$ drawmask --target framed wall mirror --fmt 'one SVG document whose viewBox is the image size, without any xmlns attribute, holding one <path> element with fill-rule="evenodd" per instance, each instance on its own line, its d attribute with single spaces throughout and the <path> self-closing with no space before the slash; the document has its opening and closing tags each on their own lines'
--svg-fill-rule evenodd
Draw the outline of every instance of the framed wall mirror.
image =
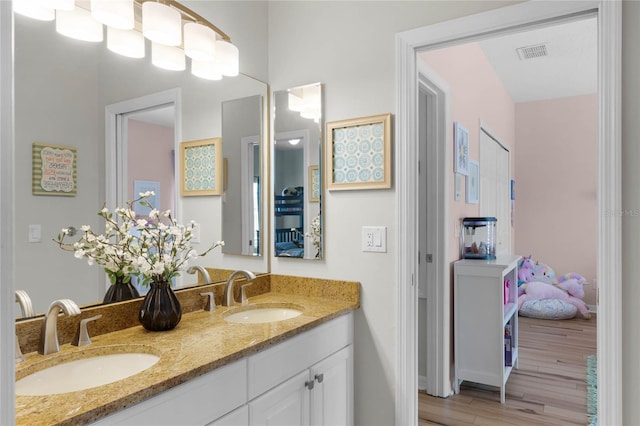
<svg viewBox="0 0 640 426">
<path fill-rule="evenodd" d="M 187 71 L 179 72 L 163 70 L 152 65 L 149 42 L 146 57 L 139 59 L 126 58 L 109 51 L 105 45 L 77 41 L 57 34 L 54 22 L 43 22 L 15 15 L 15 210 L 21 213 L 15 216 L 15 251 L 16 289 L 24 289 L 32 300 L 35 313 L 42 313 L 54 299 L 69 298 L 82 306 L 100 303 L 108 286 L 102 267 L 87 265 L 86 260 L 74 258 L 73 253 L 62 251 L 53 240 L 62 228 L 90 225 L 95 229 L 103 229 L 104 225 L 97 214 L 110 197 L 107 191 L 108 182 L 115 178 L 108 164 L 112 155 L 105 132 L 107 106 L 170 91 L 177 92 L 174 102 L 153 112 L 165 111 L 169 114 L 128 114 L 126 123 L 130 131 L 141 128 L 153 131 L 140 136 L 140 140 L 154 145 L 166 134 L 171 140 L 166 150 L 153 145 L 141 147 L 139 156 L 126 158 L 125 165 L 132 168 L 127 179 L 119 183 L 122 187 L 117 204 L 134 197 L 136 182 L 158 182 L 162 198 L 167 197 L 168 207 L 177 212 L 182 223 L 193 220 L 200 225 L 200 242 L 193 246 L 201 252 L 214 242 L 223 239 L 222 195 L 181 197 L 171 176 L 178 178 L 180 142 L 222 137 L 222 106 L 225 101 L 254 97 L 264 103 L 268 97 L 268 84 L 242 74 L 216 81 L 200 79 Z M 61 197 L 32 195 L 32 146 L 33 142 L 74 147 L 77 153 L 77 190 L 75 196 Z M 249 258 L 228 255 L 217 250 L 189 264 L 228 269 L 248 269 L 259 274 L 269 272 L 267 256 Z M 132 173 L 141 171 L 143 161 L 169 174 L 167 185 L 158 177 Z M 189 286 L 199 281 L 196 275 L 183 274 L 181 286 Z M 269 120 L 266 115 L 259 120 L 263 124 Z M 20 309 L 15 304 L 16 317 L 20 316 Z M 30 229 L 39 230 L 39 235 L 29 233 Z"/>
<path fill-rule="evenodd" d="M 317 260 L 323 258 L 322 229 L 323 217 L 322 200 L 323 188 L 322 183 L 323 123 L 323 95 L 322 84 L 315 83 L 307 85 L 274 92 L 274 136 L 272 156 L 273 160 L 273 193 L 274 253 L 276 257 Z"/>
</svg>

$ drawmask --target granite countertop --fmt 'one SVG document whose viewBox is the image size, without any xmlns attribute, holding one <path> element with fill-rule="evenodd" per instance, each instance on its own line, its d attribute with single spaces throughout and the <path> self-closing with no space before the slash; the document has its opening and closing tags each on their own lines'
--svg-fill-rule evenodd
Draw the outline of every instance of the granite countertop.
<svg viewBox="0 0 640 426">
<path fill-rule="evenodd" d="M 129 328 L 93 337 L 92 344 L 79 348 L 68 344 L 62 345 L 59 353 L 45 356 L 34 353 L 26 354 L 26 361 L 17 366 L 16 376 L 17 380 L 36 370 L 44 363 L 51 365 L 87 356 L 105 353 L 137 351 L 159 355 L 161 359 L 149 369 L 123 380 L 95 388 L 62 394 L 41 396 L 16 396 L 16 425 L 59 425 L 84 424 L 94 421 L 231 362 L 247 356 L 358 308 L 360 303 L 351 299 L 343 300 L 275 292 L 273 291 L 249 298 L 249 304 L 266 303 L 282 303 L 299 305 L 303 312 L 300 316 L 282 321 L 262 324 L 233 324 L 222 319 L 225 312 L 239 307 L 217 307 L 214 312 L 200 311 L 183 314 L 182 320 L 174 330 L 163 332 L 150 332 L 139 326 Z"/>
</svg>

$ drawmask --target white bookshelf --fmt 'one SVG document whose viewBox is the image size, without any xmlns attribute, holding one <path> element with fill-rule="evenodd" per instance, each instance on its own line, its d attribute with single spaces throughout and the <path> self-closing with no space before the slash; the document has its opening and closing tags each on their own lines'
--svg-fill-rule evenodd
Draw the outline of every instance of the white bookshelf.
<svg viewBox="0 0 640 426">
<path fill-rule="evenodd" d="M 505 386 L 512 369 L 518 366 L 517 266 L 521 257 L 514 255 L 498 255 L 495 260 L 485 260 L 465 259 L 454 262 L 454 329 L 455 373 L 455 393 L 459 392 L 461 382 L 465 380 L 492 386 L 499 387 L 501 404 L 505 402 Z M 505 326 L 511 324 L 511 366 L 505 361 Z M 505 305 L 504 280 L 508 280 L 512 283 L 507 292 L 507 301 Z"/>
</svg>

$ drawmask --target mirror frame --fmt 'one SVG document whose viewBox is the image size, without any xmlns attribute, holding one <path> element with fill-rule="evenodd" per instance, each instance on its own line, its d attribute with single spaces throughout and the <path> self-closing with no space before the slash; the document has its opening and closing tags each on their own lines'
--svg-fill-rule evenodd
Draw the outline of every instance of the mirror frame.
<svg viewBox="0 0 640 426">
<path fill-rule="evenodd" d="M 272 222 L 271 231 L 270 249 L 273 250 L 273 257 L 280 259 L 312 260 L 314 261 L 323 260 L 325 255 L 324 248 L 324 234 L 325 210 L 324 206 L 325 186 L 324 166 L 325 156 L 325 129 L 324 106 L 324 84 L 319 82 L 302 85 L 272 92 L 271 120 L 273 131 L 270 142 L 271 165 L 271 181 L 270 190 L 272 203 L 269 213 L 269 217 Z M 281 132 L 277 132 L 277 112 L 278 94 L 290 94 L 295 91 L 301 91 L 304 87 L 318 86 L 320 99 L 320 116 L 318 126 L 319 133 L 318 140 L 319 148 L 317 165 L 305 164 L 303 180 L 307 182 L 302 195 L 302 206 L 309 205 L 310 189 L 311 184 L 310 167 L 317 167 L 319 175 L 318 179 L 319 187 L 317 225 L 312 224 L 314 219 L 305 217 L 303 221 L 304 229 L 301 238 L 308 240 L 311 236 L 311 228 L 316 225 L 320 231 L 312 233 L 317 235 L 319 247 L 316 251 L 316 257 L 310 257 L 307 250 L 301 256 L 278 256 L 276 248 L 278 228 L 277 229 L 276 203 L 284 203 L 293 201 L 277 195 L 275 190 L 276 178 L 276 142 L 279 136 L 285 136 L 285 141 L 290 135 L 309 134 L 309 128 L 291 130 L 287 129 Z M 283 204 L 283 209 L 288 209 Z"/>
</svg>

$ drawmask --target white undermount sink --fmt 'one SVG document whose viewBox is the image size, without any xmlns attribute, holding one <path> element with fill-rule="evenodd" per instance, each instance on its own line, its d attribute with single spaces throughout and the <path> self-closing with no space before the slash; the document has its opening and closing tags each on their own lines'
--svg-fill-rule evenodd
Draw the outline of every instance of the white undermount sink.
<svg viewBox="0 0 640 426">
<path fill-rule="evenodd" d="M 266 323 L 275 322 L 297 317 L 302 314 L 303 308 L 299 306 L 291 304 L 258 304 L 254 305 L 244 306 L 231 310 L 223 316 L 225 321 L 233 323 L 250 324 Z"/>
<path fill-rule="evenodd" d="M 151 367 L 161 358 L 157 355 L 146 353 L 116 353 L 112 354 L 92 356 L 62 363 L 45 368 L 28 375 L 15 383 L 15 395 L 39 396 L 64 393 L 78 391 L 101 386 L 121 380 L 143 371 Z"/>
</svg>

